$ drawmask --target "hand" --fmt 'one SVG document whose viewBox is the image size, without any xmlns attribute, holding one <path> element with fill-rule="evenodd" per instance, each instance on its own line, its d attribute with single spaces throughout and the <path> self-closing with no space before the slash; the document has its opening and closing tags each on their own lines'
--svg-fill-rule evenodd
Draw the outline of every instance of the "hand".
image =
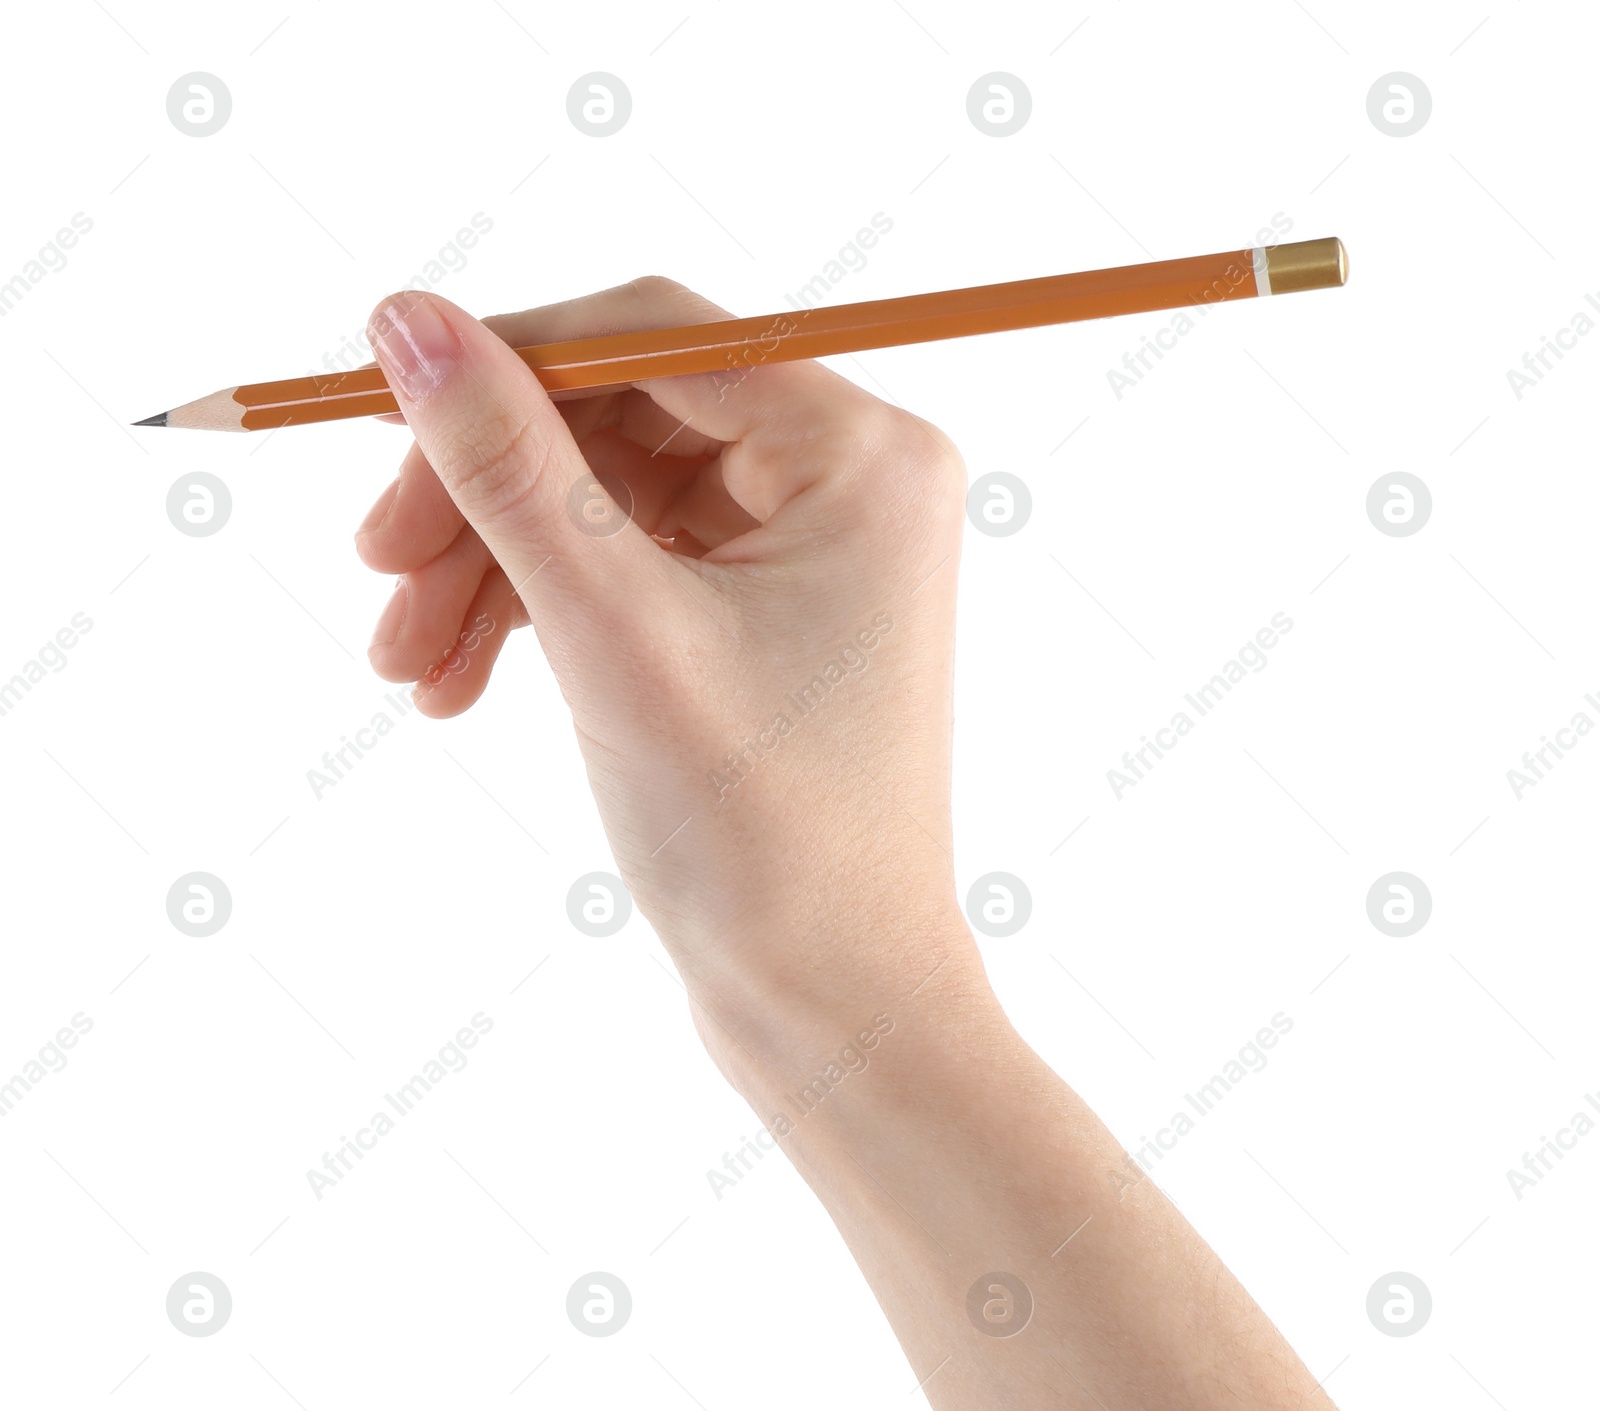
<svg viewBox="0 0 1600 1411">
<path fill-rule="evenodd" d="M 417 442 L 356 537 L 365 563 L 402 577 L 369 654 L 387 680 L 417 680 L 422 712 L 443 717 L 467 709 L 482 691 L 511 629 L 531 621 L 567 700 L 615 858 L 635 900 L 679 963 L 692 994 L 725 1024 L 751 1014 L 757 994 L 783 993 L 789 1006 L 824 1005 L 884 971 L 950 960 L 952 929 L 961 955 L 940 983 L 983 985 L 975 951 L 958 918 L 949 849 L 952 651 L 956 573 L 966 482 L 962 459 L 941 432 L 812 362 L 779 363 L 666 379 L 554 403 L 509 347 L 733 317 L 680 285 L 654 276 L 567 303 L 479 322 L 437 296 L 401 293 L 374 312 L 371 338 Z"/>
<path fill-rule="evenodd" d="M 965 481 L 961 460 L 939 431 L 809 362 L 666 379 L 555 404 L 508 346 L 729 317 L 677 284 L 649 278 L 581 300 L 481 324 L 432 295 L 398 295 L 374 315 L 373 344 L 418 443 L 357 539 L 365 560 L 405 578 L 371 652 L 390 679 L 430 678 L 420 709 L 448 716 L 477 698 L 511 627 L 530 619 L 564 692 L 617 861 L 635 899 L 679 965 L 708 1048 L 821 1198 L 867 1275 L 931 1401 L 943 1411 L 1246 1407 L 1274 1411 L 1307 1405 L 1319 1390 L 1281 1337 L 1178 1213 L 1086 1107 L 1013 1031 L 999 1010 L 955 902 L 949 816 L 954 588 Z M 986 1336 L 972 1307 L 1014 1288 L 1027 1294 L 1017 1336 Z"/>
</svg>

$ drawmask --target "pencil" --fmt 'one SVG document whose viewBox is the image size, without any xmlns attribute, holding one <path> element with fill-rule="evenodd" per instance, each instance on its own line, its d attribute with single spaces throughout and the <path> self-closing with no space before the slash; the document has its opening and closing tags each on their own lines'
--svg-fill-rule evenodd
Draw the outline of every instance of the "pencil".
<svg viewBox="0 0 1600 1411">
<path fill-rule="evenodd" d="M 1341 240 L 1328 238 L 1121 267 L 664 329 L 637 331 L 515 349 L 553 396 L 622 388 L 653 378 L 712 372 L 735 378 L 764 363 L 813 358 L 884 347 L 1339 286 L 1347 282 L 1348 260 Z M 379 368 L 229 387 L 134 425 L 242 431 L 393 413 L 399 408 Z"/>
</svg>

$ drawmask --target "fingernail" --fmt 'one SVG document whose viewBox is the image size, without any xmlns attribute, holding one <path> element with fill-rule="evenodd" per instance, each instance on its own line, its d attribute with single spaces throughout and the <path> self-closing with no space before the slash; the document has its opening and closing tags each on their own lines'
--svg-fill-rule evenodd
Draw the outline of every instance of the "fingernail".
<svg viewBox="0 0 1600 1411">
<path fill-rule="evenodd" d="M 405 579 L 401 578 L 397 587 L 383 611 L 375 628 L 369 650 L 392 643 L 397 636 L 404 620 L 408 604 L 408 587 Z"/>
<path fill-rule="evenodd" d="M 356 531 L 358 537 L 376 530 L 387 518 L 396 500 L 400 481 L 397 479 L 382 493 Z"/>
<path fill-rule="evenodd" d="M 367 332 L 385 370 L 399 386 L 399 391 L 411 402 L 420 403 L 444 381 L 457 362 L 460 346 L 457 338 L 430 300 L 420 296 L 401 297 L 387 302 L 372 319 Z"/>
</svg>

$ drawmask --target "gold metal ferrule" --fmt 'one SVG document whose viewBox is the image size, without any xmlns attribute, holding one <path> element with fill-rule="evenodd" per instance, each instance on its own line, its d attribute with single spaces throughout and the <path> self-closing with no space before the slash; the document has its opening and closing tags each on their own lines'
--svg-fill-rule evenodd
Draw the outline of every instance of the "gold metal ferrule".
<svg viewBox="0 0 1600 1411">
<path fill-rule="evenodd" d="M 1345 285 L 1348 275 L 1348 257 L 1341 240 L 1332 237 L 1321 239 L 1283 244 L 1266 251 L 1267 270 L 1273 295 Z"/>
</svg>

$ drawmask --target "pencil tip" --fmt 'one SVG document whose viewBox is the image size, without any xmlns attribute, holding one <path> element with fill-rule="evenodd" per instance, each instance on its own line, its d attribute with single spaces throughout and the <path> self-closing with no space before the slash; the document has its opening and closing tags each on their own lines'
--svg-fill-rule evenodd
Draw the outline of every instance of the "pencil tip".
<svg viewBox="0 0 1600 1411">
<path fill-rule="evenodd" d="M 160 413 L 132 424 L 135 426 L 168 426 L 168 412 L 164 411 Z"/>
</svg>

